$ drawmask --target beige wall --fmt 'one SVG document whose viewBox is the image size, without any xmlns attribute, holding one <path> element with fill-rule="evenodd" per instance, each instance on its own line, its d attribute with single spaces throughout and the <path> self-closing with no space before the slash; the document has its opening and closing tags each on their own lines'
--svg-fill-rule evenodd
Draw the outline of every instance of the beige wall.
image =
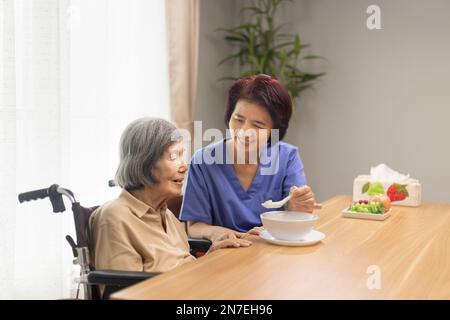
<svg viewBox="0 0 450 320">
<path fill-rule="evenodd" d="M 450 171 L 448 167 L 450 160 L 450 77 L 450 1 L 425 1 L 417 0 L 375 1 L 381 7 L 382 30 L 368 30 L 365 23 L 367 6 L 374 1 L 326 0 L 322 1 L 296 1 L 291 10 L 285 12 L 286 20 L 293 21 L 293 30 L 300 32 L 305 41 L 313 44 L 314 52 L 327 57 L 328 61 L 324 68 L 328 73 L 316 91 L 308 92 L 299 103 L 297 117 L 289 133 L 288 140 L 300 146 L 310 184 L 314 187 L 321 200 L 336 194 L 350 194 L 352 190 L 352 180 L 359 173 L 368 172 L 370 167 L 382 162 L 418 178 L 423 183 L 423 200 L 450 202 Z"/>
<path fill-rule="evenodd" d="M 215 30 L 219 28 L 225 28 L 233 26 L 237 17 L 235 13 L 235 0 L 201 0 L 200 27 L 199 73 L 198 77 L 198 95 L 194 117 L 197 120 L 202 120 L 203 124 L 203 130 L 210 128 L 217 128 L 222 130 L 225 128 L 223 118 L 226 103 L 227 91 L 230 82 L 222 81 L 217 81 L 222 77 L 228 75 L 230 70 L 233 66 L 230 63 L 219 66 L 217 65 L 230 49 L 230 48 L 223 38 L 223 33 Z"/>
<path fill-rule="evenodd" d="M 297 0 L 292 4 L 286 3 L 282 15 L 290 30 L 299 32 L 305 42 L 312 44 L 312 52 L 326 57 L 329 61 L 306 66 L 313 70 L 325 70 L 328 74 L 316 87 L 316 91 L 309 91 L 300 99 L 286 140 L 300 147 L 309 183 L 314 189 L 320 201 L 337 194 L 351 194 L 353 178 L 358 174 L 368 172 L 371 166 L 383 162 L 420 180 L 423 186 L 423 197 L 425 201 L 450 202 L 450 172 L 447 167 L 450 162 L 450 82 L 448 78 L 450 73 L 450 1 L 432 0 L 428 1 L 414 0 L 377 1 L 349 0 Z M 216 64 L 226 47 L 213 30 L 225 23 L 233 23 L 226 13 L 233 12 L 233 2 L 202 0 L 202 23 L 201 54 L 204 60 L 200 63 L 199 102 L 198 118 L 204 118 L 208 125 L 223 128 L 222 121 L 226 93 L 214 81 L 225 70 L 216 68 Z M 366 27 L 366 7 L 371 4 L 378 4 L 381 8 L 382 30 L 369 31 Z"/>
</svg>

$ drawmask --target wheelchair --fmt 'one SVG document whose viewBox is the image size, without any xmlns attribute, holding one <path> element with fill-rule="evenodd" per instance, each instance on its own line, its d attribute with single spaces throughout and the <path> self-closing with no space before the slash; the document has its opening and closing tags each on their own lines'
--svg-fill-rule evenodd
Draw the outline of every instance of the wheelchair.
<svg viewBox="0 0 450 320">
<path fill-rule="evenodd" d="M 71 247 L 74 258 L 73 263 L 80 265 L 80 274 L 76 299 L 79 298 L 80 287 L 83 286 L 84 299 L 92 300 L 109 299 L 110 295 L 114 292 L 135 284 L 139 282 L 161 274 L 157 272 L 140 272 L 109 270 L 95 270 L 95 267 L 91 264 L 91 260 L 89 248 L 91 249 L 89 225 L 89 219 L 91 215 L 99 206 L 87 207 L 82 207 L 71 190 L 63 188 L 56 184 L 52 184 L 49 188 L 40 189 L 22 193 L 17 196 L 20 203 L 27 201 L 49 198 L 53 209 L 53 213 L 61 213 L 66 210 L 65 205 L 63 200 L 63 196 L 69 199 L 71 203 L 75 227 L 76 241 L 68 234 L 65 238 Z M 211 244 L 210 240 L 202 239 L 189 238 L 190 251 L 191 255 L 198 257 L 207 252 Z M 168 203 L 168 207 L 174 215 L 178 217 L 182 200 L 182 196 L 171 199 Z M 115 186 L 114 181 L 110 179 L 109 186 L 111 187 Z M 103 294 L 101 294 L 100 286 L 104 286 Z"/>
</svg>

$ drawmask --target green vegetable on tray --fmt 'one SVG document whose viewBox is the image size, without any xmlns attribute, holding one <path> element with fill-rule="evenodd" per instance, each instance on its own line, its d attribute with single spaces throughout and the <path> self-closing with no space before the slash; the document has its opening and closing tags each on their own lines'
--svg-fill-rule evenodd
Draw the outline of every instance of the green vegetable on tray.
<svg viewBox="0 0 450 320">
<path fill-rule="evenodd" d="M 385 207 L 383 203 L 381 202 L 369 202 L 371 203 L 363 202 L 355 202 L 350 205 L 349 210 L 350 211 L 361 213 L 382 214 L 385 212 Z"/>
</svg>

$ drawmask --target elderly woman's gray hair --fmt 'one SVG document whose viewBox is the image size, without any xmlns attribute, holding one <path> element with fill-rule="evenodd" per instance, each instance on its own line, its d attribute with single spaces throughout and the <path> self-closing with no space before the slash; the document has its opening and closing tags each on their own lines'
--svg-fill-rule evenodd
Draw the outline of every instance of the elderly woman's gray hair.
<svg viewBox="0 0 450 320">
<path fill-rule="evenodd" d="M 163 119 L 146 117 L 135 120 L 127 126 L 120 139 L 120 162 L 115 177 L 115 182 L 123 188 L 128 189 L 134 189 L 142 187 L 147 184 L 155 184 L 159 183 L 152 174 L 152 170 L 157 162 L 163 155 L 167 148 L 181 138 L 179 131 L 173 124 Z"/>
</svg>

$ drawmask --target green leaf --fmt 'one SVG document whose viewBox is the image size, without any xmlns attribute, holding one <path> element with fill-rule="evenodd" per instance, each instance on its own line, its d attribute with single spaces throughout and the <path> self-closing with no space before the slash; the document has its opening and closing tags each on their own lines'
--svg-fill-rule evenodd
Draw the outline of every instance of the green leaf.
<svg viewBox="0 0 450 320">
<path fill-rule="evenodd" d="M 406 187 L 407 187 L 407 184 L 399 184 L 395 183 L 394 185 L 398 192 L 404 192 L 407 197 L 409 197 L 409 195 L 408 191 Z"/>
<path fill-rule="evenodd" d="M 321 59 L 325 59 L 324 57 L 316 55 L 307 55 L 302 58 L 304 60 Z"/>
<path fill-rule="evenodd" d="M 293 56 L 298 56 L 303 48 L 305 48 L 309 46 L 310 45 L 300 45 L 300 50 L 298 51 L 297 52 L 294 48 L 288 53 L 290 56 L 295 55 Z"/>
<path fill-rule="evenodd" d="M 383 185 L 381 182 L 377 181 L 377 182 L 372 183 L 369 188 L 367 192 L 368 195 L 371 196 L 377 195 L 380 194 L 384 194 L 385 192 L 385 190 Z"/>
<path fill-rule="evenodd" d="M 240 37 L 232 36 L 227 36 L 224 38 L 228 41 L 234 42 L 238 41 L 236 42 L 244 42 L 247 40 Z"/>
<path fill-rule="evenodd" d="M 319 56 L 311 55 L 307 55 L 303 57 L 302 56 L 302 60 L 311 60 L 320 58 Z"/>
<path fill-rule="evenodd" d="M 406 196 L 409 197 L 409 193 L 407 189 L 406 190 L 406 187 L 404 191 Z"/>
<path fill-rule="evenodd" d="M 289 41 L 291 42 L 285 42 L 278 44 L 273 47 L 274 49 L 285 48 L 283 47 L 293 46 L 293 42 Z"/>
<path fill-rule="evenodd" d="M 247 30 L 256 28 L 257 26 L 256 24 L 248 23 L 249 24 L 245 24 L 234 27 L 235 28 L 225 29 L 226 30 L 232 32 L 237 32 L 241 30 Z"/>
<path fill-rule="evenodd" d="M 251 55 L 253 56 L 249 56 L 249 60 L 252 65 L 257 67 L 258 69 L 259 65 L 259 62 L 257 58 L 255 57 L 257 56 Z"/>
<path fill-rule="evenodd" d="M 227 61 L 230 60 L 238 58 L 241 54 L 241 52 L 237 52 L 239 53 L 236 53 L 226 57 L 219 62 L 218 65 L 221 65 Z"/>
<path fill-rule="evenodd" d="M 297 54 L 299 54 L 301 49 L 301 45 L 299 36 L 297 35 L 295 36 L 294 47 L 294 52 Z"/>
<path fill-rule="evenodd" d="M 320 77 L 324 75 L 325 73 L 312 74 L 308 73 L 304 73 L 302 76 L 302 82 L 307 82 L 315 80 Z"/>
<path fill-rule="evenodd" d="M 267 55 L 264 55 L 261 59 L 259 65 L 259 73 L 266 73 L 266 67 L 265 69 L 267 58 L 268 60 Z"/>
<path fill-rule="evenodd" d="M 363 185 L 362 190 L 362 194 L 366 193 L 368 190 L 370 186 L 370 182 L 367 182 L 367 183 Z"/>
<path fill-rule="evenodd" d="M 308 85 L 304 85 L 300 86 L 298 91 L 301 92 L 305 90 L 313 87 L 313 84 L 306 84 Z"/>
</svg>

